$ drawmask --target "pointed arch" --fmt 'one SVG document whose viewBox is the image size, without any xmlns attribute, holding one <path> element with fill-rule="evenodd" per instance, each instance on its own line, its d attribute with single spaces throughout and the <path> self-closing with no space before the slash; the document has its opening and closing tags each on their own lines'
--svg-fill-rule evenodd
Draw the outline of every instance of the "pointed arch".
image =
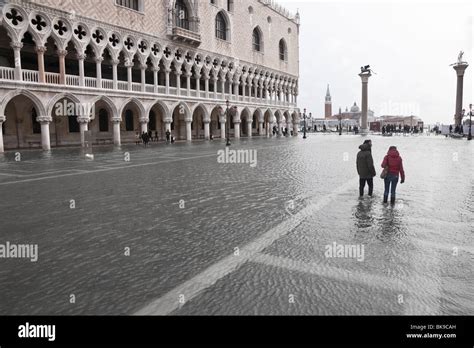
<svg viewBox="0 0 474 348">
<path fill-rule="evenodd" d="M 210 120 L 210 113 L 208 109 L 205 104 L 199 103 L 192 109 L 192 113 L 194 116 L 194 114 L 199 108 L 202 112 L 203 110 L 203 119 L 206 120 Z"/>
<path fill-rule="evenodd" d="M 70 93 L 61 93 L 56 95 L 52 98 L 48 104 L 47 111 L 47 116 L 52 115 L 53 111 L 53 110 L 58 102 L 64 99 L 67 99 L 74 103 L 78 105 L 82 105 L 81 100 L 76 96 Z"/>
<path fill-rule="evenodd" d="M 216 38 L 226 41 L 231 41 L 230 20 L 227 13 L 222 10 L 217 13 L 215 20 L 215 34 Z"/>
<path fill-rule="evenodd" d="M 164 102 L 159 100 L 155 100 L 149 107 L 146 111 L 146 114 L 149 115 L 152 110 L 156 107 L 160 109 L 160 111 L 162 114 L 162 121 L 164 122 L 171 119 L 171 111 L 167 104 Z"/>
<path fill-rule="evenodd" d="M 132 104 L 136 106 L 140 112 L 140 118 L 148 116 L 146 115 L 145 109 L 143 105 L 138 99 L 134 98 L 129 98 L 123 102 L 121 107 L 119 110 L 119 115 L 122 116 L 123 112 L 124 112 L 126 107 L 130 104 Z"/>
<path fill-rule="evenodd" d="M 108 96 L 102 95 L 103 96 L 98 96 L 93 98 L 89 101 L 89 105 L 92 109 L 99 102 L 104 102 L 105 106 L 106 104 L 107 106 L 114 117 L 120 117 L 120 115 L 117 108 L 115 104 Z"/>
<path fill-rule="evenodd" d="M 43 116 L 50 115 L 45 111 L 47 110 L 43 104 L 40 98 L 35 95 L 35 94 L 28 90 L 23 89 L 19 89 L 10 92 L 5 95 L 0 103 L 0 115 L 5 115 L 5 111 L 6 107 L 11 100 L 17 96 L 22 95 L 28 98 L 32 101 L 36 108 L 39 116 Z"/>
</svg>

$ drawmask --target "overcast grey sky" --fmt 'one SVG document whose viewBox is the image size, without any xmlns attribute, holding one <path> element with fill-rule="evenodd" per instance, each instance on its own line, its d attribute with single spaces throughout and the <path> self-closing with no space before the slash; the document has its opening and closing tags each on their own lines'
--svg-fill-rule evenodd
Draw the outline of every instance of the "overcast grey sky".
<svg viewBox="0 0 474 348">
<path fill-rule="evenodd" d="M 339 108 L 350 107 L 355 101 L 361 105 L 361 82 L 358 76 L 361 66 L 369 64 L 377 74 L 371 78 L 369 86 L 369 106 L 378 115 L 416 114 L 429 123 L 441 122 L 448 123 L 452 122 L 455 110 L 456 74 L 450 65 L 456 61 L 461 49 L 465 52 L 463 60 L 468 61 L 470 66 L 466 72 L 464 87 L 464 105 L 467 109 L 469 102 L 474 103 L 473 90 L 474 61 L 473 56 L 473 2 L 469 0 L 436 2 L 403 0 L 395 2 L 386 0 L 368 1 L 357 1 L 287 0 L 278 2 L 294 13 L 298 8 L 301 17 L 300 40 L 300 94 L 298 104 L 301 109 L 306 108 L 317 117 L 324 117 L 324 100 L 327 84 L 330 84 L 333 101 L 333 114 L 337 113 Z"/>
</svg>

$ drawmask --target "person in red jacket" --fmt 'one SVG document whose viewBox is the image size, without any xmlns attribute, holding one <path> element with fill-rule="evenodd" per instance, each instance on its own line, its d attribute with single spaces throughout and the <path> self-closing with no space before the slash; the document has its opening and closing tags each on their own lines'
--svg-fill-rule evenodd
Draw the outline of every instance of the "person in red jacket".
<svg viewBox="0 0 474 348">
<path fill-rule="evenodd" d="M 405 183 L 405 174 L 403 166 L 403 161 L 397 149 L 398 148 L 394 146 L 390 146 L 389 150 L 382 163 L 382 168 L 388 168 L 388 173 L 385 180 L 384 203 L 388 203 L 388 197 L 391 192 L 391 204 L 395 203 L 396 194 L 396 190 L 400 175 L 401 177 L 401 184 Z"/>
</svg>

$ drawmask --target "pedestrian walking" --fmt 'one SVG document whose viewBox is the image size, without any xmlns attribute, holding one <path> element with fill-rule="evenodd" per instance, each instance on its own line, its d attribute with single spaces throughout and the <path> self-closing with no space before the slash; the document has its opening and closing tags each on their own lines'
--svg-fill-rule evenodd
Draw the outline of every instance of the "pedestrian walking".
<svg viewBox="0 0 474 348">
<path fill-rule="evenodd" d="M 359 147 L 360 151 L 357 155 L 357 162 L 356 162 L 358 174 L 360 179 L 359 183 L 359 187 L 360 197 L 363 197 L 364 195 L 365 184 L 367 183 L 369 188 L 369 196 L 373 196 L 373 187 L 374 189 L 373 179 L 376 175 L 376 171 L 374 165 L 372 154 L 371 152 L 372 144 L 371 140 L 367 140 Z"/>
<path fill-rule="evenodd" d="M 398 151 L 396 146 L 391 146 L 381 165 L 384 170 L 384 175 L 385 186 L 384 195 L 384 203 L 388 203 L 388 197 L 390 192 L 391 198 L 391 204 L 395 204 L 396 196 L 396 190 L 399 180 L 400 175 L 401 177 L 401 184 L 405 183 L 405 174 L 403 166 L 403 161 Z"/>
<path fill-rule="evenodd" d="M 167 143 L 170 143 L 171 139 L 171 134 L 169 130 L 167 130 L 166 133 L 166 139 Z"/>
<path fill-rule="evenodd" d="M 136 142 L 136 145 L 139 145 L 140 143 L 140 136 L 139 132 L 136 132 L 135 138 Z"/>
</svg>

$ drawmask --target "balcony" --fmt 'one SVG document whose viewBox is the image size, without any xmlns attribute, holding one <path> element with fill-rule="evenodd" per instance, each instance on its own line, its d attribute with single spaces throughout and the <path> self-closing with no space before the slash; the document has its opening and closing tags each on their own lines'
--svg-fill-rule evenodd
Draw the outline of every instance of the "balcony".
<svg viewBox="0 0 474 348">
<path fill-rule="evenodd" d="M 39 82 L 39 72 L 31 70 L 22 69 L 22 81 L 15 80 L 15 69 L 7 67 L 0 67 L 0 81 L 3 85 L 4 82 L 35 84 L 39 87 L 46 85 L 50 88 L 56 88 L 62 91 L 66 88 L 93 89 L 100 89 L 106 91 L 114 91 L 123 93 L 127 95 L 131 92 L 136 94 L 159 95 L 165 97 L 170 96 L 175 98 L 181 97 L 198 100 L 209 101 L 222 102 L 228 99 L 242 103 L 248 103 L 265 106 L 271 106 L 296 107 L 296 103 L 281 100 L 256 98 L 255 96 L 231 95 L 226 90 L 226 93 L 200 90 L 190 89 L 189 90 L 185 87 L 180 88 L 179 93 L 176 87 L 169 86 L 167 94 L 166 86 L 160 85 L 143 84 L 135 82 L 131 83 L 131 90 L 128 81 L 118 80 L 116 89 L 114 89 L 114 81 L 107 79 L 101 79 L 101 86 L 98 88 L 98 80 L 93 77 L 84 77 L 84 86 L 80 85 L 80 77 L 76 75 L 65 75 L 65 84 L 61 84 L 61 77 L 59 73 L 45 72 L 45 84 Z"/>
<path fill-rule="evenodd" d="M 199 46 L 201 43 L 201 35 L 198 33 L 176 26 L 175 25 L 172 29 L 172 35 L 171 35 L 173 40 L 179 41 L 190 44 L 195 46 Z"/>
</svg>

